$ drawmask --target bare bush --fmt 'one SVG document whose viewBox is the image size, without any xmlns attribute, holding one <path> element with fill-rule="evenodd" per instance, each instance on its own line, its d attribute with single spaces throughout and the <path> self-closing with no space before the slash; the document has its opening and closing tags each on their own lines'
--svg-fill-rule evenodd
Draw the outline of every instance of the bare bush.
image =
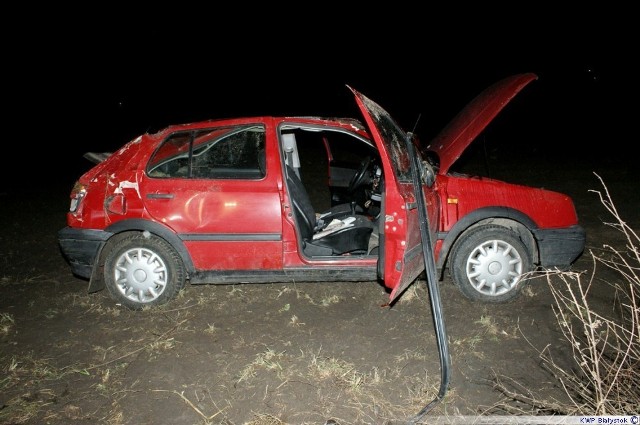
<svg viewBox="0 0 640 425">
<path fill-rule="evenodd" d="M 603 191 L 590 191 L 597 194 L 613 221 L 602 223 L 615 230 L 625 241 L 618 246 L 604 244 L 600 250 L 589 249 L 593 265 L 592 272 L 547 271 L 545 275 L 555 301 L 553 308 L 559 327 L 570 346 L 575 366 L 570 368 L 554 361 L 548 346 L 540 351 L 541 365 L 552 374 L 564 390 L 563 400 L 539 398 L 511 378 L 495 377 L 495 387 L 506 396 L 506 402 L 494 407 L 512 413 L 558 414 L 577 415 L 614 415 L 637 414 L 640 400 L 640 240 L 637 234 L 620 216 L 602 179 L 596 174 L 603 187 Z M 598 312 L 591 300 L 594 284 L 604 282 L 611 287 L 614 295 L 611 310 Z"/>
</svg>

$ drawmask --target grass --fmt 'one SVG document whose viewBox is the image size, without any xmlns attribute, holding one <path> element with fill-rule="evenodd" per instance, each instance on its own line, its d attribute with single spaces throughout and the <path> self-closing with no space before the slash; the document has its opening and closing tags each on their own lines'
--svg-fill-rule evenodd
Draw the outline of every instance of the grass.
<svg viewBox="0 0 640 425">
<path fill-rule="evenodd" d="M 555 301 L 554 312 L 559 327 L 573 358 L 572 364 L 566 365 L 556 361 L 549 347 L 536 347 L 544 367 L 564 391 L 562 399 L 545 397 L 528 390 L 518 381 L 510 377 L 496 376 L 495 387 L 505 395 L 505 400 L 494 408 L 513 413 L 544 412 L 548 414 L 579 415 L 584 416 L 599 415 L 637 415 L 640 404 L 640 289 L 640 238 L 619 213 L 602 179 L 603 191 L 595 191 L 613 221 L 602 223 L 620 236 L 624 243 L 605 244 L 600 248 L 591 248 L 589 252 L 593 266 L 591 272 L 549 271 L 545 274 Z M 613 295 L 610 309 L 597 308 L 593 293 L 596 287 L 605 284 Z"/>
<path fill-rule="evenodd" d="M 284 369 L 279 362 L 286 358 L 286 352 L 282 352 L 278 353 L 269 348 L 264 351 L 257 354 L 254 361 L 243 368 L 237 380 L 237 384 L 249 380 L 257 374 L 256 370 L 261 369 L 275 371 L 277 372 L 280 378 Z"/>
<path fill-rule="evenodd" d="M 246 414 L 244 397 L 269 400 L 268 406 L 258 403 L 244 423 L 314 423 L 334 416 L 341 424 L 382 422 L 417 412 L 438 390 L 433 384 L 438 375 L 428 373 L 406 374 L 405 366 L 436 362 L 421 349 L 405 350 L 394 358 L 363 361 L 365 357 L 349 359 L 342 353 L 309 344 L 315 337 L 317 323 L 309 324 L 310 312 L 319 312 L 350 300 L 343 308 L 362 308 L 352 302 L 363 297 L 357 290 L 348 295 L 336 294 L 334 288 L 303 285 L 274 285 L 250 287 L 235 286 L 228 288 L 196 288 L 194 297 L 183 297 L 161 308 L 132 312 L 113 305 L 107 297 L 68 293 L 53 301 L 38 314 L 38 321 L 45 328 L 71 315 L 77 317 L 76 326 L 47 344 L 52 356 L 18 355 L 0 358 L 0 366 L 7 375 L 0 383 L 6 407 L 0 411 L 0 422 L 25 423 L 46 420 L 54 424 L 85 418 L 99 418 L 98 422 L 117 425 L 129 423 L 132 398 L 152 399 L 152 394 L 167 394 L 167 402 L 181 400 L 177 408 L 192 411 L 198 424 L 237 424 L 231 418 Z M 134 369 L 153 370 L 150 365 L 192 362 L 189 352 L 218 366 L 215 382 L 209 382 L 206 373 L 182 377 L 186 382 L 166 382 L 166 386 L 148 387 L 146 378 L 132 373 Z M 252 339 L 247 331 L 239 332 L 239 323 L 256 323 L 254 307 L 263 304 L 272 306 L 271 326 L 293 329 L 299 339 L 276 340 L 267 345 Z M 15 337 L 20 321 L 12 314 L 5 313 L 0 317 L 9 341 Z M 421 300 L 416 306 L 422 314 L 426 304 L 426 288 L 408 290 L 407 307 Z M 213 316 L 212 312 L 233 311 L 238 323 L 226 322 L 219 316 Z M 302 410 L 290 407 L 291 396 L 307 394 L 298 401 L 305 406 Z M 209 353 L 203 352 L 194 335 L 207 336 Z M 243 363 L 244 354 L 260 344 L 264 346 Z M 87 408 L 84 402 L 100 399 L 100 407 Z M 362 293 L 370 297 L 371 287 L 361 285 Z M 69 390 L 75 402 L 64 401 Z M 269 335 L 258 335 L 260 340 L 269 340 Z M 397 388 L 390 396 L 387 392 L 389 387 Z M 453 390 L 445 403 L 453 400 Z M 230 296 L 220 301 L 220 294 Z M 83 349 L 81 341 L 89 342 Z"/>
<path fill-rule="evenodd" d="M 0 313 L 0 335 L 8 335 L 15 324 L 14 316 L 8 313 Z"/>
</svg>

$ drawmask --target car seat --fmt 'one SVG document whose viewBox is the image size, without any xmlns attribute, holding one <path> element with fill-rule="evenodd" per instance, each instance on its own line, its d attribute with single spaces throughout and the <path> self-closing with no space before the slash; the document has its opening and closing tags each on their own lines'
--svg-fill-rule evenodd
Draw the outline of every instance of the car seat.
<svg viewBox="0 0 640 425">
<path fill-rule="evenodd" d="M 286 165 L 287 184 L 293 206 L 294 214 L 299 231 L 304 253 L 310 256 L 321 256 L 351 254 L 367 254 L 369 246 L 369 239 L 375 225 L 369 217 L 355 213 L 354 209 L 348 205 L 337 208 L 334 207 L 328 215 L 316 214 L 307 192 L 299 177 L 291 167 Z"/>
</svg>

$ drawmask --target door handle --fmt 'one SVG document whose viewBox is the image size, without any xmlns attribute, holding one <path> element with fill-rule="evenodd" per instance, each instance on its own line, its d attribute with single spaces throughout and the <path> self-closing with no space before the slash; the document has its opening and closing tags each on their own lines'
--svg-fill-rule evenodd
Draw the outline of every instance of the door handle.
<svg viewBox="0 0 640 425">
<path fill-rule="evenodd" d="M 174 195 L 172 194 L 168 194 L 156 193 L 154 194 L 147 194 L 147 198 L 150 199 L 173 199 L 174 197 Z"/>
</svg>

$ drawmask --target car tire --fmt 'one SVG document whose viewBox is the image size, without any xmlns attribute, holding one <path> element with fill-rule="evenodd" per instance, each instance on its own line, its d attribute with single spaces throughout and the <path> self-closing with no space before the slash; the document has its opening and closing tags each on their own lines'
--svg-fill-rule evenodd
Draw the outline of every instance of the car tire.
<svg viewBox="0 0 640 425">
<path fill-rule="evenodd" d="M 485 224 L 471 229 L 461 235 L 452 250 L 450 261 L 450 273 L 455 284 L 466 297 L 472 300 L 493 303 L 499 303 L 511 300 L 518 296 L 524 283 L 522 275 L 531 271 L 533 262 L 529 251 L 516 232 L 506 227 L 493 224 Z"/>
<path fill-rule="evenodd" d="M 132 310 L 139 310 L 146 306 L 154 306 L 164 304 L 176 296 L 186 283 L 186 274 L 184 265 L 179 255 L 167 241 L 146 231 L 125 234 L 114 241 L 106 254 L 104 271 L 105 285 L 111 297 L 117 302 Z"/>
</svg>

